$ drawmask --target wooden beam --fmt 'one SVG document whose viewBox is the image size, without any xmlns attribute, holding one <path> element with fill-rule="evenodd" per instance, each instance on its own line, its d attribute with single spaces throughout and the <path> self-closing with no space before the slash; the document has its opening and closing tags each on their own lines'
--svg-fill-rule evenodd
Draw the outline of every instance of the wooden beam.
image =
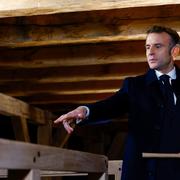
<svg viewBox="0 0 180 180">
<path fill-rule="evenodd" d="M 98 155 L 89 153 L 70 150 L 60 148 L 52 147 L 41 145 L 26 143 L 6 140 L 0 139 L 0 153 L 1 155 L 0 168 L 17 169 L 32 169 L 53 170 L 64 171 L 87 172 L 93 172 L 100 173 L 107 172 L 108 161 L 106 157 L 102 155 Z"/>
<path fill-rule="evenodd" d="M 4 18 L 0 18 L 0 24 L 3 25 L 20 25 L 24 24 L 29 25 L 38 25 L 39 27 L 44 26 L 48 27 L 49 25 L 53 26 L 62 25 L 68 24 L 71 25 L 75 24 L 78 25 L 89 22 L 96 24 L 98 23 L 105 24 L 116 24 L 122 20 L 134 20 L 141 19 L 164 18 L 180 17 L 180 12 L 179 10 L 180 6 L 176 5 L 168 5 L 166 6 L 156 6 L 138 7 L 119 9 L 106 10 L 96 11 L 88 11 L 84 12 L 84 11 L 73 13 L 75 12 L 67 13 L 51 14 L 35 16 L 26 16 L 18 17 Z"/>
<path fill-rule="evenodd" d="M 38 109 L 40 108 L 35 108 L 22 101 L 19 100 L 3 94 L 1 93 L 0 92 L 0 97 L 1 101 L 0 106 L 0 113 L 5 115 L 12 116 L 18 116 L 23 118 L 28 119 L 35 123 L 40 124 L 45 124 L 45 120 L 46 114 L 48 112 Z"/>
<path fill-rule="evenodd" d="M 152 159 L 157 158 L 169 158 L 167 159 L 172 158 L 175 159 L 173 158 L 179 159 L 180 157 L 180 153 L 149 153 L 143 152 L 142 154 L 143 158 L 154 158 Z"/>
<path fill-rule="evenodd" d="M 170 5 L 175 4 L 173 5 L 178 5 L 180 2 L 178 1 L 169 0 L 159 1 L 154 0 L 148 1 L 125 0 L 120 0 L 122 1 L 116 0 L 112 1 L 108 0 L 93 0 L 83 1 L 83 0 L 76 2 L 78 1 L 73 0 L 69 1 L 63 0 L 59 1 L 55 0 L 49 1 L 51 0 L 37 0 L 39 1 L 31 0 L 19 0 L 15 2 L 13 0 L 9 0 L 8 2 L 4 0 L 2 0 L 0 7 L 0 17 L 5 17 L 24 16 L 28 16 L 44 14 L 51 14 L 68 12 L 89 11 L 99 10 L 116 9 L 120 9 L 134 7 L 158 6 Z"/>
<path fill-rule="evenodd" d="M 119 64 L 99 65 L 87 66 L 67 67 L 63 67 L 41 68 L 30 69 L 24 68 L 7 69 L 5 68 L 1 69 L 0 74 L 0 79 L 1 83 L 11 81 L 28 81 L 32 81 L 40 83 L 51 82 L 51 83 L 56 82 L 71 82 L 95 80 L 107 80 L 118 79 L 120 80 L 125 77 L 128 76 L 136 75 L 142 73 L 146 70 L 147 66 L 147 63 L 127 63 L 123 64 Z"/>
<path fill-rule="evenodd" d="M 91 65 L 106 64 L 125 63 L 146 62 L 145 53 L 145 46 L 144 48 L 145 42 L 143 41 L 132 41 L 130 42 L 117 43 L 107 44 L 96 44 L 69 46 L 63 46 L 43 47 L 37 48 L 15 49 L 0 49 L 0 66 L 6 68 L 36 68 L 58 67 L 73 66 Z M 129 48 L 131 48 L 131 55 L 129 52 Z"/>
<path fill-rule="evenodd" d="M 14 68 L 16 69 L 16 73 L 18 76 L 18 70 L 22 71 L 27 71 L 28 74 L 31 71 L 38 71 L 44 74 L 46 68 L 54 68 L 55 71 L 59 67 L 69 67 L 70 70 L 74 66 L 88 66 L 93 67 L 93 65 L 105 65 L 120 64 L 117 66 L 123 66 L 123 63 L 135 64 L 136 63 L 142 63 L 146 62 L 145 51 L 145 41 L 129 41 L 127 42 L 119 43 L 101 44 L 95 44 L 71 46 L 65 46 L 45 47 L 37 48 L 15 49 L 0 49 L 0 66 L 3 67 L 0 78 L 3 77 L 4 72 L 7 72 Z M 15 76 L 10 73 L 11 79 Z M 176 59 L 180 61 L 180 56 Z M 31 70 L 33 68 L 38 70 Z M 131 51 L 131 53 L 128 52 Z"/>
<path fill-rule="evenodd" d="M 24 96 L 36 93 L 55 93 L 64 95 L 73 94 L 81 94 L 96 93 L 100 93 L 113 92 L 120 88 L 122 84 L 122 80 L 104 80 L 100 81 L 86 81 L 74 82 L 68 83 L 70 82 L 54 83 L 44 83 L 28 82 L 30 83 L 22 82 L 8 82 L 5 84 L 1 84 L 0 82 L 0 88 L 2 93 L 5 93 L 11 96 Z"/>
<path fill-rule="evenodd" d="M 140 19 L 142 20 L 121 20 L 123 19 L 116 20 L 116 23 L 109 24 L 105 24 L 101 22 L 95 23 L 82 23 L 74 25 L 51 25 L 47 26 L 31 25 L 1 25 L 0 34 L 0 46 L 5 47 L 19 47 L 36 46 L 53 45 L 62 44 L 60 45 L 69 44 L 75 44 L 111 42 L 145 40 L 146 36 L 146 32 L 149 27 L 155 24 L 162 25 L 166 24 L 166 25 L 175 29 L 180 32 L 180 25 L 179 18 L 173 18 L 167 18 L 157 18 L 146 20 Z"/>
<path fill-rule="evenodd" d="M 54 103 L 77 103 L 84 104 L 98 101 L 111 96 L 111 95 L 115 93 L 105 93 L 93 94 L 95 93 L 89 94 L 81 94 L 80 96 L 74 95 L 67 95 L 49 94 L 44 94 L 42 93 L 40 97 L 39 94 L 37 94 L 30 96 L 22 97 L 23 100 L 33 105 L 47 104 Z"/>
<path fill-rule="evenodd" d="M 145 40 L 146 35 L 145 32 L 138 32 L 138 34 L 134 34 L 132 33 L 129 35 L 123 31 L 121 32 L 122 27 L 119 27 L 95 24 L 85 24 L 81 25 L 72 26 L 74 25 L 69 25 L 62 27 L 61 26 L 57 27 L 49 26 L 50 27 L 22 26 L 17 27 L 7 26 L 1 26 L 0 43 L 0 47 L 31 47 L 35 46 L 56 45 L 73 44 L 96 43 L 109 42 L 137 40 Z"/>
</svg>

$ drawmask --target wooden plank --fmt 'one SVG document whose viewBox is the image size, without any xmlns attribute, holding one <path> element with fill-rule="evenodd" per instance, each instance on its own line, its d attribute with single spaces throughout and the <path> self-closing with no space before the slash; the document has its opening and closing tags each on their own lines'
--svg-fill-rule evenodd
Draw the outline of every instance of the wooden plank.
<svg viewBox="0 0 180 180">
<path fill-rule="evenodd" d="M 45 47 L 37 48 L 15 49 L 0 49 L 1 56 L 0 59 L 0 66 L 6 68 L 25 68 L 29 69 L 31 68 L 64 67 L 81 66 L 105 64 L 127 63 L 146 62 L 145 53 L 145 41 L 129 41 L 121 43 L 103 44 L 91 44 L 71 46 L 61 46 Z M 131 55 L 129 52 L 129 48 L 131 48 Z"/>
<path fill-rule="evenodd" d="M 55 27 L 51 26 L 47 27 L 29 26 L 31 27 L 23 26 L 18 27 L 6 26 L 2 26 L 0 32 L 1 32 L 0 39 L 0 46 L 3 47 L 25 47 L 38 46 L 51 45 L 55 45 L 62 44 L 60 45 L 69 44 L 73 44 L 94 43 L 111 42 L 131 40 L 145 40 L 146 35 L 145 32 L 140 32 L 137 34 L 131 34 L 127 35 L 122 28 L 118 27 L 113 27 L 109 25 L 109 26 L 94 24 L 84 24 L 80 26 L 76 25 L 77 26 L 71 26 L 69 25 L 64 27 L 58 26 L 60 27 Z M 22 33 L 16 33 L 20 31 Z M 21 30 L 18 29 L 21 28 Z"/>
<path fill-rule="evenodd" d="M 180 158 L 180 153 L 142 153 L 142 156 L 145 158 Z"/>
<path fill-rule="evenodd" d="M 60 68 L 56 67 L 52 68 L 48 68 L 38 69 L 40 68 L 30 69 L 17 68 L 15 69 L 7 69 L 3 68 L 0 72 L 0 81 L 4 83 L 10 81 L 34 81 L 39 83 L 52 82 L 50 83 L 59 82 L 71 82 L 97 80 L 120 80 L 127 76 L 130 76 L 137 75 L 144 72 L 145 71 L 147 67 L 147 63 L 143 62 L 145 63 L 134 63 L 136 64 L 130 63 L 121 64 L 101 65 L 103 66 L 98 65 L 90 66 L 68 67 L 62 67 Z"/>
<path fill-rule="evenodd" d="M 30 175 L 30 178 L 36 178 L 32 180 L 36 180 L 37 177 L 38 178 L 43 177 L 43 180 L 46 178 L 55 177 L 60 177 L 69 176 L 67 177 L 76 176 L 88 176 L 88 173 L 80 173 L 68 171 L 52 171 L 42 170 L 40 171 L 36 169 L 34 169 L 29 171 L 27 170 L 10 170 L 9 173 L 10 171 L 12 177 L 11 179 L 14 180 L 13 177 L 17 179 L 18 177 L 18 180 L 22 179 L 22 176 L 24 179 L 24 174 L 27 175 L 25 178 L 29 178 Z M 5 170 L 0 169 L 0 178 L 6 178 L 10 179 L 8 176 L 8 173 L 6 169 L 3 169 Z M 100 174 L 96 175 L 96 180 L 97 179 L 102 180 L 107 180 L 108 178 L 108 177 L 107 173 L 103 173 L 102 175 Z M 99 178 L 97 178 L 98 175 Z"/>
<path fill-rule="evenodd" d="M 116 20 L 116 24 L 107 24 L 100 22 L 96 23 L 90 22 L 92 23 L 82 23 L 74 25 L 62 25 L 56 26 L 48 25 L 44 26 L 32 25 L 23 25 L 19 26 L 13 25 L 15 26 L 9 25 L 1 25 L 0 34 L 0 46 L 5 47 L 18 47 L 37 46 L 65 44 L 73 44 L 92 43 L 113 42 L 126 41 L 145 40 L 146 36 L 146 32 L 149 27 L 155 24 L 162 25 L 166 24 L 166 25 L 175 29 L 180 32 L 180 23 L 177 17 L 168 18 L 160 18 L 148 19 L 148 22 L 146 19 L 136 20 L 121 20 L 123 19 Z"/>
<path fill-rule="evenodd" d="M 112 93 L 104 93 L 94 94 L 96 93 L 90 94 L 81 94 L 80 96 L 74 95 L 67 95 L 49 94 L 44 94 L 42 93 L 40 97 L 39 94 L 30 96 L 23 97 L 24 100 L 33 105 L 49 104 L 54 103 L 76 103 L 85 104 L 89 102 L 90 103 L 95 102 L 99 100 L 105 99 L 105 98 L 109 97 L 114 94 L 114 92 Z"/>
<path fill-rule="evenodd" d="M 0 153 L 1 159 L 0 164 L 0 168 L 17 169 L 30 169 L 53 170 L 64 171 L 87 172 L 91 172 L 102 173 L 107 171 L 107 164 L 108 162 L 106 157 L 102 155 L 98 155 L 89 153 L 70 150 L 47 146 L 27 143 L 20 142 L 0 139 Z"/>
<path fill-rule="evenodd" d="M 88 176 L 88 173 L 81 173 L 66 171 L 47 171 L 43 170 L 45 171 L 42 170 L 41 172 L 41 176 L 44 177 L 54 177 L 69 176 Z"/>
<path fill-rule="evenodd" d="M 8 170 L 6 169 L 0 169 L 0 178 L 7 178 L 8 172 Z"/>
<path fill-rule="evenodd" d="M 29 73 L 33 72 L 31 76 L 38 73 L 38 71 L 42 72 L 40 79 L 46 76 L 46 70 L 48 67 L 56 71 L 59 67 L 63 68 L 57 71 L 62 74 L 63 73 L 67 75 L 67 71 L 74 72 L 73 67 L 77 66 L 76 74 L 79 70 L 88 66 L 93 68 L 94 65 L 115 65 L 123 66 L 124 63 L 128 64 L 131 66 L 136 63 L 142 64 L 146 62 L 145 51 L 145 41 L 129 41 L 127 42 L 119 43 L 101 44 L 91 44 L 80 46 L 63 46 L 45 47 L 37 48 L 15 49 L 0 49 L 0 55 L 1 53 L 0 62 L 0 66 L 3 67 L 2 72 L 0 72 L 0 76 L 1 80 L 6 74 L 5 72 L 8 72 L 7 75 L 13 79 L 16 74 L 16 79 L 19 73 Z M 180 56 L 176 58 L 180 61 Z M 131 53 L 128 51 L 131 50 Z M 99 68 L 99 66 L 96 67 Z"/>
<path fill-rule="evenodd" d="M 104 10 L 115 9 L 119 9 L 133 7 L 141 7 L 152 6 L 173 5 L 171 4 L 178 5 L 180 1 L 169 0 L 159 1 L 153 0 L 149 1 L 125 0 L 120 0 L 122 1 L 116 0 L 112 1 L 108 0 L 90 0 L 86 1 L 80 0 L 82 1 L 70 0 L 72 1 L 60 0 L 62 1 L 55 0 L 49 1 L 51 0 L 19 0 L 15 2 L 13 0 L 9 0 L 8 2 L 4 0 L 0 0 L 2 1 L 0 7 L 0 17 L 24 16 L 28 16 L 44 14 L 50 14 L 59 13 L 70 12 L 85 11 Z"/>
<path fill-rule="evenodd" d="M 50 25 L 54 26 L 67 24 L 71 25 L 75 24 L 79 26 L 79 25 L 84 23 L 86 24 L 87 22 L 92 23 L 99 24 L 100 22 L 104 24 L 111 24 L 116 25 L 116 22 L 118 22 L 121 20 L 146 19 L 159 18 L 166 18 L 179 17 L 180 15 L 180 10 L 179 12 L 180 6 L 178 5 L 168 5 L 166 6 L 156 6 L 138 7 L 119 9 L 106 10 L 98 11 L 84 11 L 73 13 L 66 13 L 52 14 L 37 16 L 28 16 L 18 17 L 4 18 L 0 18 L 0 24 L 3 25 L 13 25 L 17 24 L 36 25 L 47 27 Z"/>
<path fill-rule="evenodd" d="M 88 173 L 80 173 L 69 171 L 53 171 L 41 170 L 40 172 L 40 176 L 43 177 L 55 177 L 70 176 L 88 176 Z M 8 176 L 8 169 L 0 169 L 0 178 L 7 178 Z M 9 174 L 16 173 L 17 175 L 18 171 L 19 171 L 22 175 L 23 171 L 27 172 L 30 170 L 9 170 Z M 34 169 L 34 171 L 39 171 L 36 169 Z M 44 178 L 42 179 L 44 180 Z"/>
<path fill-rule="evenodd" d="M 29 132 L 28 130 L 27 121 L 26 119 L 21 117 L 13 116 L 12 118 L 11 116 L 13 128 L 14 130 L 16 140 L 27 142 L 30 142 Z"/>
<path fill-rule="evenodd" d="M 74 82 L 68 83 L 70 82 L 52 83 L 43 83 L 29 82 L 28 84 L 25 82 L 15 82 L 13 81 L 5 83 L 0 84 L 0 88 L 2 93 L 5 93 L 11 96 L 27 96 L 27 94 L 42 93 L 51 93 L 66 94 L 64 95 L 71 94 L 79 94 L 98 93 L 104 93 L 113 92 L 117 90 L 121 87 L 122 83 L 122 80 L 103 80 L 101 81 L 86 81 Z"/>
<path fill-rule="evenodd" d="M 8 82 L 12 82 L 12 81 L 16 82 L 20 81 L 31 82 L 33 81 L 37 83 L 57 83 L 68 82 L 89 81 L 121 80 L 127 77 L 128 76 L 135 76 L 143 73 L 147 70 L 148 66 L 146 62 L 142 63 L 131 63 L 117 64 L 90 66 L 68 67 L 57 68 L 29 69 L 22 69 L 18 68 L 14 69 L 2 69 L 0 72 L 0 84 L 4 84 Z M 176 59 L 176 64 L 180 66 L 180 61 Z"/>
<path fill-rule="evenodd" d="M 5 115 L 12 116 L 18 116 L 23 118 L 28 119 L 35 123 L 40 124 L 45 124 L 45 122 L 44 120 L 46 115 L 45 111 L 42 110 L 38 108 L 35 108 L 22 101 L 19 100 L 11 97 L 4 94 L 0 93 L 0 97 L 1 101 L 0 106 L 0 113 Z"/>
<path fill-rule="evenodd" d="M 108 174 L 110 175 L 114 175 L 115 179 L 116 180 L 120 180 L 122 171 L 122 160 L 112 160 L 108 161 Z"/>
</svg>

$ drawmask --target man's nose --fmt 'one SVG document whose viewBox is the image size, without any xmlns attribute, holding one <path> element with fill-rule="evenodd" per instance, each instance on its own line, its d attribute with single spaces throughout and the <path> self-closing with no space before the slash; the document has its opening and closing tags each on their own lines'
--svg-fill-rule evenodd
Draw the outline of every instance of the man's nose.
<svg viewBox="0 0 180 180">
<path fill-rule="evenodd" d="M 149 48 L 149 54 L 154 54 L 154 47 L 152 46 L 150 47 Z"/>
</svg>

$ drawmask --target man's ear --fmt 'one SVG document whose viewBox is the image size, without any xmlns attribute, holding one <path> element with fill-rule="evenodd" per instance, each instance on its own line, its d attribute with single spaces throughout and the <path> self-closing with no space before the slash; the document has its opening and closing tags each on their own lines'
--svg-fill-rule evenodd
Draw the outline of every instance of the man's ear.
<svg viewBox="0 0 180 180">
<path fill-rule="evenodd" d="M 180 45 L 175 45 L 171 50 L 171 54 L 174 60 L 179 54 L 180 52 Z"/>
</svg>

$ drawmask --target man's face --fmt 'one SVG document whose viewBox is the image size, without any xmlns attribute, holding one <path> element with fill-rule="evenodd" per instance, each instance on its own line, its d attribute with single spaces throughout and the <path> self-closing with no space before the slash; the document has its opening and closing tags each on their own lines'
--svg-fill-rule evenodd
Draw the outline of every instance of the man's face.
<svg viewBox="0 0 180 180">
<path fill-rule="evenodd" d="M 146 51 L 147 61 L 149 65 L 150 68 L 153 69 L 160 71 L 163 73 L 166 73 L 170 71 L 173 67 L 174 62 L 171 53 L 171 38 L 167 33 L 163 32 L 164 33 L 151 33 L 147 35 L 146 44 Z"/>
</svg>

